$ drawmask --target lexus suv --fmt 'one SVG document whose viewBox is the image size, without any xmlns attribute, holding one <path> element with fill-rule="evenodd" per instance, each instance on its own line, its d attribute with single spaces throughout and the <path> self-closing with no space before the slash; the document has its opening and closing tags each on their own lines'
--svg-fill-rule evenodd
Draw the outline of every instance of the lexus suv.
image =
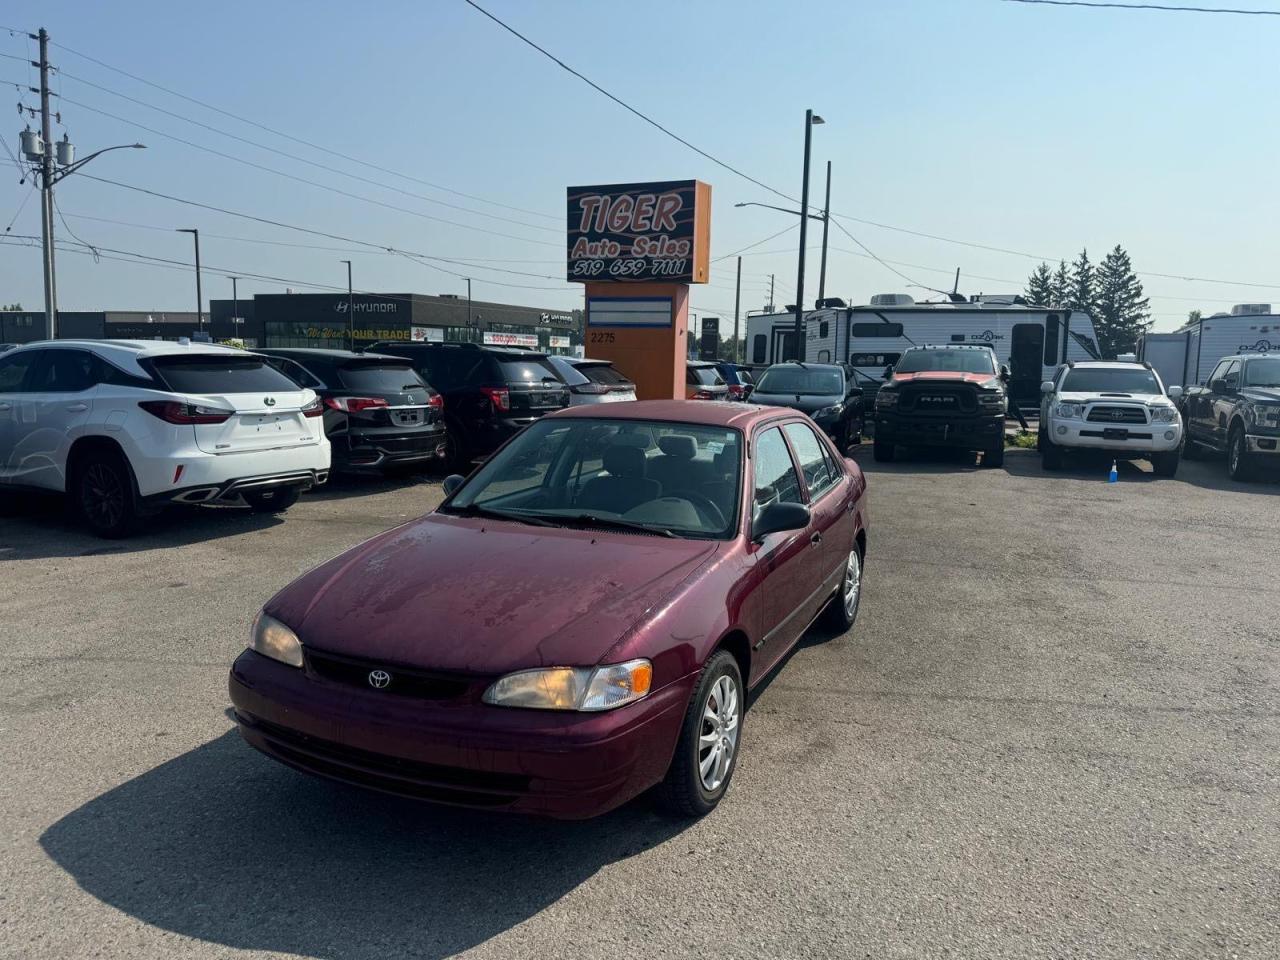
<svg viewBox="0 0 1280 960">
<path fill-rule="evenodd" d="M 331 449 L 321 423 L 322 406 L 316 395 L 271 367 L 261 355 L 208 344 L 113 340 L 93 341 L 62 340 L 32 343 L 0 355 L 0 498 L 16 487 L 67 493 L 89 528 L 101 537 L 123 537 L 134 530 L 139 519 L 169 504 L 242 503 L 259 512 L 282 512 L 294 503 L 302 491 L 327 480 Z"/>
<path fill-rule="evenodd" d="M 1224 358 L 1212 372 L 1206 385 L 1189 388 L 1181 401 L 1186 424 L 1186 456 L 1191 457 L 1211 453 L 1226 453 L 1227 470 L 1233 480 L 1244 481 L 1266 477 L 1280 478 L 1280 351 L 1237 355 Z"/>
<path fill-rule="evenodd" d="M 894 461 L 898 445 L 941 447 L 983 452 L 983 467 L 998 467 L 1004 463 L 1004 429 L 1008 405 L 1006 386 L 1010 374 L 1007 368 L 998 364 L 993 350 L 988 346 L 950 344 L 941 346 L 918 346 L 904 351 L 896 365 L 886 369 L 886 382 L 879 388 L 875 400 L 874 460 L 881 462 Z"/>
<path fill-rule="evenodd" d="M 1094 361 L 1068 363 L 1057 370 L 1053 380 L 1043 382 L 1038 444 L 1045 470 L 1061 469 L 1066 452 L 1096 450 L 1121 459 L 1149 459 L 1157 476 L 1173 477 L 1178 469 L 1183 435 L 1181 418 L 1174 401 L 1182 394 L 1181 387 L 1165 388 L 1157 373 L 1147 363 Z"/>
</svg>

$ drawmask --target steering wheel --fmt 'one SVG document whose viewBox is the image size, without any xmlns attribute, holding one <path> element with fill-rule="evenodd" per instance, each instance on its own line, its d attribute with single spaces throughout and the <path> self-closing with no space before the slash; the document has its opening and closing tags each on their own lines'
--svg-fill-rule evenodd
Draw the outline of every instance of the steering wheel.
<svg viewBox="0 0 1280 960">
<path fill-rule="evenodd" d="M 714 529 L 723 529 L 727 524 L 725 517 L 717 505 L 708 497 L 698 492 L 682 490 L 665 495 L 670 498 L 687 500 L 702 516 L 702 520 L 707 521 Z"/>
</svg>

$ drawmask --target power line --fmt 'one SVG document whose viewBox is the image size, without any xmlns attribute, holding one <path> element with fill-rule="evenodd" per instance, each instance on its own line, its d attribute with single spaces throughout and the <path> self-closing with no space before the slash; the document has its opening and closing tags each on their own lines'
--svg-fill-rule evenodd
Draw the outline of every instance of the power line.
<svg viewBox="0 0 1280 960">
<path fill-rule="evenodd" d="M 712 262 L 718 262 L 741 255 L 745 252 L 752 249 L 791 231 L 798 227 L 798 220 L 797 223 L 791 225 L 761 240 L 755 242 L 723 256 L 715 258 Z"/>
<path fill-rule="evenodd" d="M 555 63 L 564 70 L 582 81 L 609 99 L 668 136 L 724 169 L 773 194 L 791 202 L 798 202 L 792 198 L 698 147 L 639 110 L 608 91 L 488 11 L 472 0 L 465 0 L 466 3 L 511 34 Z"/>
<path fill-rule="evenodd" d="M 1146 10 L 1157 11 L 1214 14 L 1280 16 L 1280 11 L 1270 10 L 1251 10 L 1243 9 L 1177 6 L 1160 4 L 1144 3 L 1092 2 L 1088 0 L 1004 0 L 1004 2 L 1071 7 L 1098 8 L 1130 10 Z"/>
<path fill-rule="evenodd" d="M 133 97 L 59 69 L 59 76 L 81 83 L 133 103 L 250 146 L 341 176 L 405 195 L 425 202 L 527 228 L 553 232 L 558 232 L 557 228 L 529 223 L 432 198 L 394 185 L 339 169 L 244 137 Z M 104 111 L 79 103 L 75 104 L 111 117 Z M 134 123 L 124 118 L 121 122 Z"/>
<path fill-rule="evenodd" d="M 376 170 L 380 172 L 454 195 L 499 207 L 560 222 L 561 217 L 492 200 L 488 198 L 467 193 L 378 165 L 284 132 L 275 128 L 239 115 L 149 80 L 54 41 L 50 43 L 73 55 L 147 86 L 274 135 L 360 166 Z"/>
</svg>

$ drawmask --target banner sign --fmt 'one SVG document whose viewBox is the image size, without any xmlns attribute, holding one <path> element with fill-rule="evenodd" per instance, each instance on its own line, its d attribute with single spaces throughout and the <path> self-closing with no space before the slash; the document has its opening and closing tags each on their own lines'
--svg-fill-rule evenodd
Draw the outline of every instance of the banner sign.
<svg viewBox="0 0 1280 960">
<path fill-rule="evenodd" d="M 673 307 L 671 298 L 654 298 L 596 297 L 587 299 L 587 314 L 586 323 L 588 327 L 671 327 L 673 323 Z"/>
<path fill-rule="evenodd" d="M 549 335 L 549 347 L 559 349 L 568 349 L 571 345 L 571 340 L 569 336 L 555 335 Z"/>
<path fill-rule="evenodd" d="M 435 327 L 411 326 L 411 340 L 414 342 L 443 342 L 444 337 L 444 333 L 443 329 Z"/>
<path fill-rule="evenodd" d="M 604 281 L 633 282 L 645 281 L 707 283 L 709 270 L 711 188 L 708 184 L 690 180 L 666 182 L 576 187 L 568 188 L 567 279 L 571 282 Z"/>
<path fill-rule="evenodd" d="M 536 334 L 520 334 L 485 331 L 483 335 L 483 341 L 486 345 L 523 347 L 533 349 L 538 349 L 540 340 Z"/>
</svg>

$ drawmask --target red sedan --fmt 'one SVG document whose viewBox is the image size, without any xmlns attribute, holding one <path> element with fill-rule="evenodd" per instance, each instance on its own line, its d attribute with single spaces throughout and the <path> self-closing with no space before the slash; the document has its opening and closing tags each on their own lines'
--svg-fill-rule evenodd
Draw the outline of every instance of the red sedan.
<svg viewBox="0 0 1280 960">
<path fill-rule="evenodd" d="M 866 546 L 865 479 L 809 419 L 791 410 L 731 404 L 649 401 L 573 408 L 539 420 L 507 443 L 468 479 L 446 479 L 447 498 L 435 512 L 382 534 L 305 574 L 267 603 L 254 624 L 250 646 L 232 666 L 229 685 L 241 733 L 251 745 L 291 767 L 337 780 L 442 803 L 578 818 L 602 814 L 655 785 L 665 808 L 682 815 L 705 815 L 723 798 L 741 751 L 745 698 L 825 609 L 838 627 L 850 628 L 858 611 Z"/>
</svg>

